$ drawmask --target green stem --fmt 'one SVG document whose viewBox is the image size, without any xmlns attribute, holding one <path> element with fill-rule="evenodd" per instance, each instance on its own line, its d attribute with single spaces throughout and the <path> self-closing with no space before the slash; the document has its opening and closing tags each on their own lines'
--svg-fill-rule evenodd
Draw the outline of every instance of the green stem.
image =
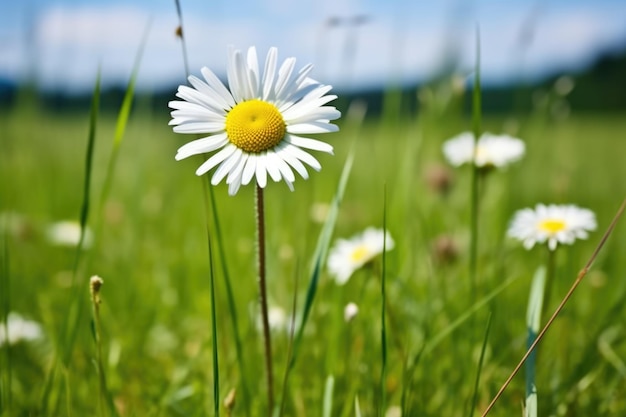
<svg viewBox="0 0 626 417">
<path fill-rule="evenodd" d="M 471 192 L 470 235 L 470 258 L 469 262 L 470 294 L 470 303 L 474 304 L 476 297 L 477 254 L 478 250 L 478 222 L 479 200 L 479 183 L 480 179 L 479 170 L 474 161 L 472 164 Z M 474 137 L 474 154 L 479 140 L 482 133 L 481 122 L 481 99 L 480 66 L 480 36 L 477 28 L 476 39 L 476 56 L 472 109 L 472 129 Z"/>
<path fill-rule="evenodd" d="M 267 389 L 268 403 L 268 416 L 272 416 L 273 406 L 273 381 L 271 340 L 268 313 L 266 274 L 265 253 L 265 226 L 264 199 L 263 188 L 257 185 L 256 190 L 257 229 L 258 247 L 258 275 L 260 302 L 261 307 L 263 331 Z"/>
<path fill-rule="evenodd" d="M 547 267 L 545 288 L 542 309 L 541 313 L 541 317 L 547 317 L 546 313 L 547 313 L 549 306 L 549 302 L 554 284 L 553 285 L 554 280 L 556 264 L 556 249 L 551 251 L 548 247 L 547 263 Z"/>
</svg>

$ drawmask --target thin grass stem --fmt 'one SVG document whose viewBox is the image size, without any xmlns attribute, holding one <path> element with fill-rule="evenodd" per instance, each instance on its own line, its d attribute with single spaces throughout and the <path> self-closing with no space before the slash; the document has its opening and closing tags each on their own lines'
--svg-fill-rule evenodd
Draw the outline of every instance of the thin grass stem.
<svg viewBox="0 0 626 417">
<path fill-rule="evenodd" d="M 386 201 L 386 186 L 385 186 L 383 198 L 383 245 L 382 260 L 381 283 L 381 371 L 379 385 L 379 390 L 381 398 L 377 416 L 381 417 L 384 415 L 384 411 L 386 407 L 386 384 L 385 384 L 387 368 L 387 351 L 386 306 L 386 254 L 387 244 Z"/>
<path fill-rule="evenodd" d="M 274 402 L 273 385 L 272 355 L 267 296 L 266 267 L 265 226 L 264 197 L 263 188 L 257 184 L 256 191 L 256 206 L 258 261 L 258 276 L 260 308 L 261 308 L 263 333 L 267 391 L 268 410 L 268 416 L 272 415 Z"/>
<path fill-rule="evenodd" d="M 477 268 L 478 246 L 479 188 L 480 177 L 479 168 L 474 161 L 471 170 L 470 205 L 470 237 L 469 260 L 470 300 L 472 304 L 476 301 L 477 291 Z M 474 154 L 476 154 L 477 144 L 482 132 L 481 121 L 482 117 L 480 63 L 480 33 L 478 27 L 476 30 L 476 59 L 474 75 L 474 83 L 472 100 L 472 129 L 474 137 Z"/>
<path fill-rule="evenodd" d="M 214 388 L 213 392 L 214 408 L 214 416 L 219 417 L 220 403 L 219 371 L 218 350 L 218 340 L 215 298 L 215 290 L 212 245 L 211 246 L 210 230 L 207 223 L 207 233 L 208 253 L 209 259 L 210 281 L 211 313 L 212 341 L 212 352 L 213 370 Z"/>
<path fill-rule="evenodd" d="M 578 274 L 572 285 L 560 303 L 535 340 L 518 363 L 485 410 L 481 416 L 484 417 L 489 413 L 510 383 L 532 353 L 545 334 L 571 297 L 573 293 L 586 275 L 596 258 L 599 252 L 616 226 L 617 222 L 622 215 L 626 207 L 626 199 L 624 199 L 615 216 L 590 257 L 588 261 L 583 268 Z"/>
<path fill-rule="evenodd" d="M 484 336 L 482 345 L 480 355 L 474 386 L 474 390 L 469 414 L 469 417 L 473 417 L 475 408 L 478 400 L 478 390 L 480 383 L 480 379 L 484 361 L 487 344 L 491 327 L 492 317 L 491 311 L 488 316 L 487 323 Z"/>
<path fill-rule="evenodd" d="M 0 238 L 2 246 L 0 249 L 0 294 L 0 313 L 3 324 L 0 332 L 4 332 L 4 340 L 9 340 L 9 329 L 8 316 L 11 309 L 10 302 L 10 280 L 8 234 L 3 234 Z M 0 362 L 4 366 L 0 366 L 1 373 L 0 386 L 0 413 L 5 410 L 9 416 L 12 411 L 12 382 L 13 376 L 11 354 L 11 350 L 8 343 L 4 347 L 4 363 Z M 0 228 L 6 229 L 5 225 L 0 224 Z"/>
</svg>

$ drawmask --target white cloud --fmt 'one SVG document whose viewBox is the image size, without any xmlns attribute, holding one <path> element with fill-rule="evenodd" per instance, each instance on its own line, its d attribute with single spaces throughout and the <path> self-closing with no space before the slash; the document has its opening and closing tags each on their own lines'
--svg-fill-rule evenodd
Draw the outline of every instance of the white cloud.
<svg viewBox="0 0 626 417">
<path fill-rule="evenodd" d="M 526 50 L 520 50 L 519 37 L 525 21 L 534 12 L 528 6 L 517 4 L 516 8 L 504 7 L 473 10 L 450 21 L 445 8 L 451 4 L 443 2 L 438 10 L 407 9 L 405 14 L 399 2 L 384 10 L 355 0 L 302 0 L 298 9 L 288 0 L 268 0 L 266 7 L 271 16 L 264 18 L 226 19 L 224 15 L 188 10 L 185 16 L 185 31 L 191 72 L 197 74 L 203 65 L 223 74 L 227 46 L 231 44 L 239 48 L 256 45 L 262 57 L 269 46 L 277 46 L 281 58 L 296 56 L 300 65 L 310 62 L 317 64 L 313 75 L 325 82 L 340 86 L 388 82 L 395 78 L 418 81 L 430 76 L 440 65 L 446 51 L 458 51 L 464 69 L 473 67 L 475 48 L 475 20 L 479 23 L 481 32 L 482 68 L 485 78 L 496 80 L 518 75 L 536 74 L 547 68 L 577 64 L 601 47 L 626 36 L 626 30 L 623 26 L 626 10 L 566 8 L 556 10 L 540 9 L 533 23 L 534 37 Z M 174 35 L 178 22 L 174 10 L 154 13 L 140 7 L 102 6 L 65 7 L 57 6 L 41 10 L 37 21 L 35 45 L 25 45 L 19 41 L 3 48 L 0 72 L 11 74 L 23 73 L 29 59 L 34 60 L 41 85 L 75 89 L 91 88 L 100 64 L 104 83 L 125 83 L 129 77 L 146 28 L 151 25 L 141 66 L 139 88 L 152 88 L 184 82 L 184 68 L 180 40 Z M 328 16 L 350 17 L 358 14 L 370 16 L 369 20 L 357 28 L 323 27 Z M 346 51 L 352 51 L 354 60 L 347 61 Z"/>
</svg>

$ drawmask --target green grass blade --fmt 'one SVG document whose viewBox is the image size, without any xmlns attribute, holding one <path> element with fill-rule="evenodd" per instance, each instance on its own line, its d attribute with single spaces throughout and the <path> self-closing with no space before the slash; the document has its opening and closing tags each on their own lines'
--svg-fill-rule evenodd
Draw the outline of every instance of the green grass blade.
<svg viewBox="0 0 626 417">
<path fill-rule="evenodd" d="M 314 299 L 316 292 L 320 274 L 324 263 L 338 215 L 340 205 L 342 200 L 353 163 L 354 155 L 354 148 L 352 148 L 347 157 L 340 178 L 337 189 L 329 210 L 328 215 L 319 236 L 313 258 L 311 276 L 305 299 L 301 321 L 295 337 L 293 355 L 291 360 L 290 367 L 294 365 L 304 330 Z"/>
<path fill-rule="evenodd" d="M 381 371 L 379 385 L 380 400 L 378 412 L 378 416 L 383 417 L 386 407 L 386 381 L 387 362 L 386 309 L 386 261 L 387 237 L 386 204 L 386 187 L 385 187 L 383 199 L 383 243 L 382 262 L 381 285 Z"/>
<path fill-rule="evenodd" d="M 128 83 L 120 109 L 117 117 L 113 140 L 113 147 L 108 162 L 100 197 L 98 219 L 98 228 L 95 239 L 99 239 L 100 231 L 102 227 L 103 223 L 102 213 L 111 189 L 112 181 L 121 145 L 125 134 L 135 95 L 135 87 L 149 31 L 149 24 L 145 31 L 138 51 L 136 55 L 134 64 L 130 79 Z"/>
<path fill-rule="evenodd" d="M 535 273 L 532 282 L 528 303 L 526 320 L 527 330 L 527 349 L 533 344 L 540 330 L 542 310 L 546 285 L 546 277 L 547 273 L 545 267 L 539 267 Z M 535 348 L 531 353 L 525 363 L 526 390 L 525 413 L 525 417 L 537 417 L 537 394 L 535 378 L 536 374 L 536 354 L 537 350 Z"/>
<path fill-rule="evenodd" d="M 10 302 L 10 281 L 9 260 L 8 233 L 3 233 L 0 237 L 1 244 L 0 251 L 0 318 L 3 323 L 0 329 L 4 334 L 4 340 L 9 340 L 8 315 L 11 309 Z M 13 376 L 11 356 L 11 350 L 7 342 L 2 349 L 4 356 L 4 360 L 0 362 L 0 415 L 6 412 L 6 415 L 10 415 L 12 410 L 12 380 Z M 0 230 L 7 230 L 6 225 L 0 224 Z M 9 220 L 5 215 L 4 219 L 7 224 Z"/>
<path fill-rule="evenodd" d="M 213 257 L 211 241 L 209 228 L 207 226 L 208 257 L 209 255 L 210 283 L 211 311 L 212 341 L 212 352 L 213 370 L 214 388 L 213 392 L 214 396 L 214 415 L 219 416 L 220 405 L 219 382 L 218 342 L 217 323 L 216 313 L 215 296 Z"/>
<path fill-rule="evenodd" d="M 355 396 L 354 405 L 355 403 L 355 417 L 362 417 L 360 409 L 360 405 L 359 403 L 358 396 Z"/>
<path fill-rule="evenodd" d="M 243 350 L 234 293 L 230 277 L 223 241 L 223 234 L 221 229 L 216 201 L 213 188 L 210 182 L 210 177 L 206 176 L 206 180 L 203 183 L 203 187 L 207 224 L 211 224 L 214 231 L 213 235 L 217 245 L 217 249 L 226 291 L 229 314 L 231 321 L 234 338 L 237 361 L 240 373 L 242 393 L 241 398 L 247 416 L 251 415 L 250 403 L 251 397 L 249 388 L 246 379 L 246 362 Z"/>
<path fill-rule="evenodd" d="M 484 306 L 507 287 L 517 280 L 519 278 L 515 277 L 506 281 L 497 287 L 476 303 L 464 313 L 429 340 L 426 343 L 422 351 L 418 352 L 418 358 L 430 353 L 448 336 L 457 329 L 477 311 Z"/>
<path fill-rule="evenodd" d="M 479 218 L 479 182 L 480 178 L 477 165 L 473 162 L 471 168 L 470 207 L 470 237 L 469 260 L 470 302 L 475 303 L 477 295 L 477 282 L 478 236 L 479 230 L 478 226 Z M 474 82 L 472 98 L 472 129 L 474 137 L 474 148 L 481 135 L 481 121 L 482 117 L 481 100 L 480 54 L 480 34 L 477 27 L 476 38 L 476 61 L 474 71 Z"/>
<path fill-rule="evenodd" d="M 469 417 L 472 417 L 476 408 L 477 403 L 481 372 L 483 367 L 484 359 L 485 354 L 490 331 L 491 327 L 492 315 L 490 311 L 488 318 L 482 345 L 480 355 L 474 387 L 474 391 L 470 408 Z"/>
<path fill-rule="evenodd" d="M 90 205 L 90 192 L 94 149 L 99 112 L 100 98 L 101 72 L 99 68 L 96 79 L 91 104 L 87 145 L 85 157 L 85 168 L 83 188 L 83 199 L 80 212 L 80 225 L 81 229 L 72 271 L 72 296 L 70 300 L 69 310 L 63 323 L 60 338 L 57 342 L 56 351 L 42 389 L 41 404 L 42 414 L 46 415 L 49 406 L 52 393 L 52 386 L 56 378 L 57 366 L 62 365 L 67 368 L 71 358 L 85 302 L 84 291 L 85 286 L 77 279 L 79 262 L 80 263 Z M 49 412 L 54 415 L 55 410 Z"/>
<path fill-rule="evenodd" d="M 329 375 L 326 380 L 324 392 L 323 403 L 323 410 L 322 417 L 331 417 L 332 415 L 333 396 L 334 390 L 334 377 L 331 375 Z"/>
</svg>

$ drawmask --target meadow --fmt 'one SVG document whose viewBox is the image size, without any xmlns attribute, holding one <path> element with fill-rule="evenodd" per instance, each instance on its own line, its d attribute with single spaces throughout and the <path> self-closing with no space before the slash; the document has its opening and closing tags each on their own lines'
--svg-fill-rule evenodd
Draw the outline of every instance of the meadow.
<svg viewBox="0 0 626 417">
<path fill-rule="evenodd" d="M 471 128 L 471 115 L 462 109 L 462 92 L 446 95 L 439 85 L 417 90 L 421 105 L 416 113 L 388 103 L 380 115 L 370 115 L 353 102 L 338 122 L 341 131 L 322 137 L 335 148 L 334 155 L 316 154 L 323 168 L 306 180 L 297 178 L 293 193 L 282 183 L 270 183 L 265 192 L 269 305 L 285 312 L 272 331 L 276 397 L 284 401 L 284 416 L 479 416 L 526 351 L 526 312 L 532 276 L 547 261 L 545 244 L 529 250 L 505 235 L 514 211 L 540 203 L 575 204 L 595 211 L 599 226 L 588 238 L 559 248 L 549 312 L 553 311 L 592 253 L 626 195 L 625 114 L 592 113 L 553 114 L 545 107 L 482 118 L 482 130 L 515 135 L 526 142 L 526 156 L 505 169 L 491 172 L 480 189 L 475 284 L 470 281 L 470 167 L 449 167 L 440 151 L 443 141 Z M 217 346 L 220 402 L 234 388 L 237 398 L 232 411 L 219 406 L 222 415 L 245 416 L 265 415 L 266 397 L 256 275 L 254 189 L 246 186 L 230 197 L 224 184 L 212 188 L 213 207 L 203 178 L 193 175 L 201 159 L 174 161 L 175 150 L 189 139 L 171 131 L 169 108 L 155 109 L 138 99 L 128 120 L 107 191 L 103 194 L 115 135 L 117 112 L 99 111 L 95 130 L 88 224 L 93 233 L 92 243 L 77 255 L 76 247 L 52 244 L 45 233 L 50 223 L 81 218 L 90 109 L 68 113 L 21 103 L 0 114 L 1 311 L 4 319 L 11 310 L 41 325 L 41 338 L 0 346 L 0 416 L 214 416 L 215 374 L 213 341 Z M 621 219 L 584 280 L 539 345 L 537 359 L 538 416 L 626 416 L 626 219 Z M 330 239 L 347 238 L 371 226 L 388 229 L 396 246 L 339 286 L 323 267 L 296 357 L 290 330 L 291 316 L 301 319 L 317 245 L 349 154 L 354 158 Z M 523 371 L 514 378 L 489 416 L 522 415 L 525 385 Z M 100 345 L 95 344 L 88 278 L 101 276 Z M 211 277 L 215 285 L 216 339 L 212 336 Z M 238 324 L 235 328 L 224 273 L 228 272 Z M 358 314 L 346 322 L 343 309 L 350 301 L 358 305 Z M 296 358 L 285 388 L 283 377 L 291 357 Z M 214 213 L 222 236 L 215 236 Z M 213 250 L 210 261 L 207 225 Z M 99 373 L 98 346 L 103 365 Z"/>
</svg>

